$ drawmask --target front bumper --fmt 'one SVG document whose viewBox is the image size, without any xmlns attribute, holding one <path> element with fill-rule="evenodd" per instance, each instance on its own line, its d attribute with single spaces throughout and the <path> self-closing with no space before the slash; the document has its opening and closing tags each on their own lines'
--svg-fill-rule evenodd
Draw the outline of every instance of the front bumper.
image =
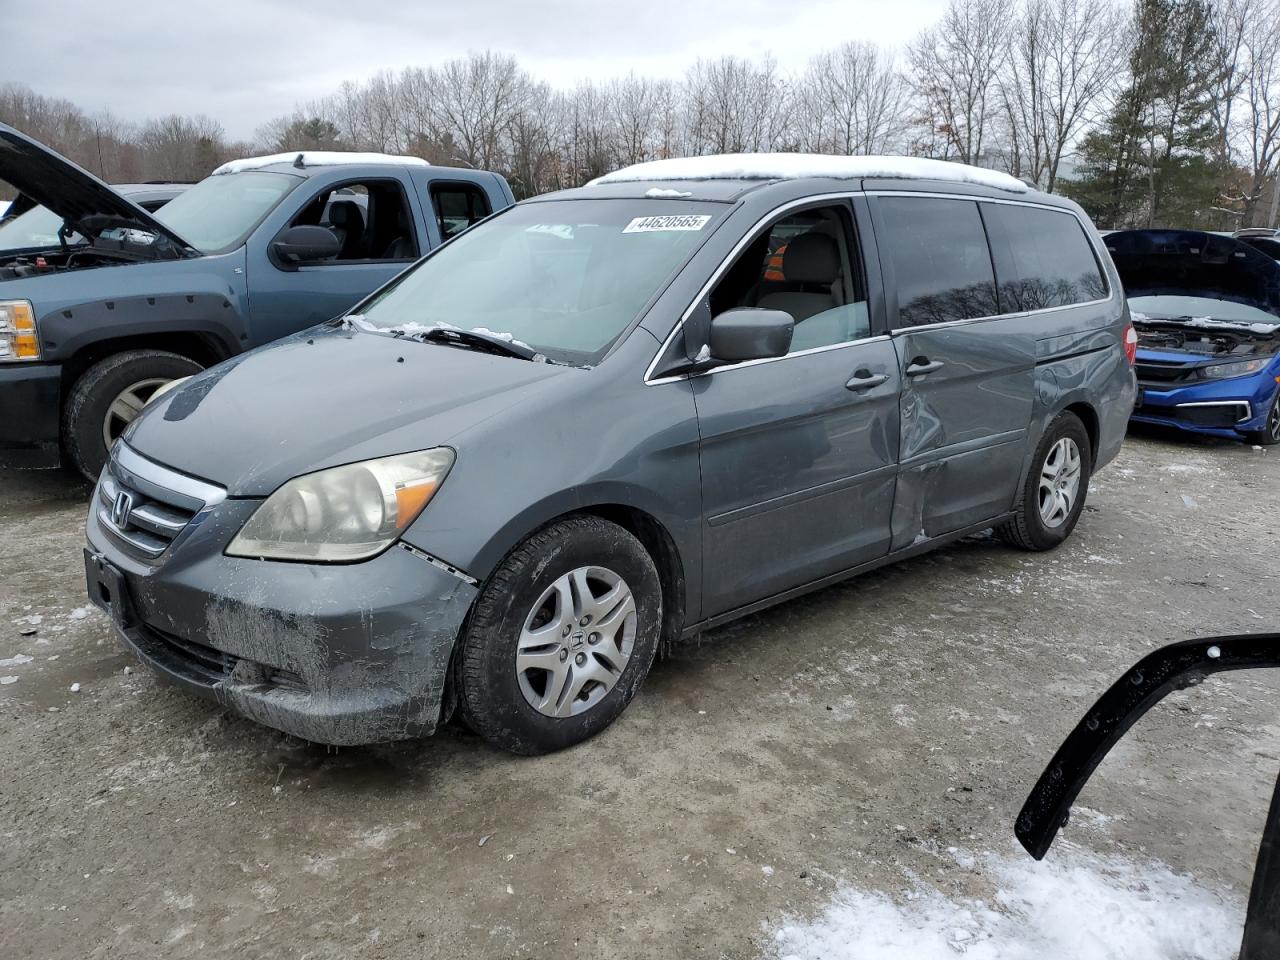
<svg viewBox="0 0 1280 960">
<path fill-rule="evenodd" d="M 308 740 L 337 745 L 365 744 L 429 735 L 439 723 L 452 648 L 477 588 L 398 545 L 369 561 L 343 566 L 249 560 L 223 556 L 224 547 L 259 501 L 228 500 L 218 504 L 157 560 L 140 560 L 117 542 L 92 509 L 87 520 L 86 578 L 91 601 L 108 611 L 123 642 L 162 678 L 258 722 Z"/>
<path fill-rule="evenodd" d="M 1171 388 L 1166 385 L 1140 382 L 1138 402 L 1131 417 L 1132 421 L 1174 427 L 1191 432 L 1235 438 L 1247 433 L 1264 429 L 1267 417 L 1279 387 L 1273 374 L 1268 371 L 1259 375 Z"/>
<path fill-rule="evenodd" d="M 61 404 L 61 364 L 27 362 L 0 364 L 0 468 L 42 468 L 57 467 L 60 463 L 59 423 Z"/>
</svg>

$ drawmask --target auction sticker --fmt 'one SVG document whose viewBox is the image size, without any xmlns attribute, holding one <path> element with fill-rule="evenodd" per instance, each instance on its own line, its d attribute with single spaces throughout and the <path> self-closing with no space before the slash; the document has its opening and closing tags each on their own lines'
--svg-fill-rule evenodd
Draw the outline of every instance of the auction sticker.
<svg viewBox="0 0 1280 960">
<path fill-rule="evenodd" d="M 624 228 L 623 233 L 632 233 L 666 231 L 697 231 L 702 230 L 712 217 L 708 215 L 668 215 L 666 216 L 651 216 L 635 218 Z"/>
</svg>

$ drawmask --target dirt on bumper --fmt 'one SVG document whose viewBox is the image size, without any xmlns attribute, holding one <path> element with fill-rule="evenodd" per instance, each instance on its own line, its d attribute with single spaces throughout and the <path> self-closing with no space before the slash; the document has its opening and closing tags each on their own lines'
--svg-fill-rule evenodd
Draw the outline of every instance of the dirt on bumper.
<svg viewBox="0 0 1280 960">
<path fill-rule="evenodd" d="M 365 563 L 333 566 L 234 559 L 190 541 L 168 561 L 149 571 L 129 564 L 90 517 L 86 561 L 90 598 L 111 612 L 118 636 L 149 666 L 167 680 L 263 724 L 315 742 L 347 746 L 426 736 L 438 725 L 453 646 L 477 588 L 398 546 Z M 118 577 L 115 604 L 105 603 L 95 562 Z"/>
</svg>

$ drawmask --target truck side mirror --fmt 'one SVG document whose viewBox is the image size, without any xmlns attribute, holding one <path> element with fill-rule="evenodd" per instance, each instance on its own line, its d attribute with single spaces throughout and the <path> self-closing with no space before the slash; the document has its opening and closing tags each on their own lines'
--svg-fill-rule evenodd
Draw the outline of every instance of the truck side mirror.
<svg viewBox="0 0 1280 960">
<path fill-rule="evenodd" d="M 341 245 L 336 235 L 326 227 L 315 225 L 298 225 L 286 229 L 271 245 L 272 251 L 284 265 L 292 265 L 334 258 L 340 253 Z"/>
<path fill-rule="evenodd" d="M 727 362 L 737 362 L 785 356 L 790 350 L 794 326 L 794 318 L 784 311 L 758 308 L 734 308 L 716 316 L 711 320 L 708 346 L 712 358 Z"/>
</svg>

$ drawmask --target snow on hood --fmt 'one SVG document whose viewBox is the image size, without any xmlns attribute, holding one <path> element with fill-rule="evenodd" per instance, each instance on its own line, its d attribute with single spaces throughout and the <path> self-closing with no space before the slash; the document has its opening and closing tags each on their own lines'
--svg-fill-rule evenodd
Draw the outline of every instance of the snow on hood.
<svg viewBox="0 0 1280 960">
<path fill-rule="evenodd" d="M 792 153 L 744 153 L 665 159 L 632 165 L 593 180 L 588 185 L 637 181 L 664 180 L 680 181 L 721 179 L 740 180 L 779 180 L 807 178 L 860 179 L 925 179 L 966 183 L 1019 193 L 1028 192 L 1027 185 L 1005 173 L 958 163 L 926 158 L 887 156 L 844 156 Z"/>
<path fill-rule="evenodd" d="M 220 175 L 258 169 L 277 164 L 299 165 L 305 167 L 351 165 L 385 165 L 422 167 L 430 166 L 428 161 L 415 157 L 366 152 L 317 151 L 294 151 L 229 161 L 216 168 L 211 175 Z"/>
</svg>

